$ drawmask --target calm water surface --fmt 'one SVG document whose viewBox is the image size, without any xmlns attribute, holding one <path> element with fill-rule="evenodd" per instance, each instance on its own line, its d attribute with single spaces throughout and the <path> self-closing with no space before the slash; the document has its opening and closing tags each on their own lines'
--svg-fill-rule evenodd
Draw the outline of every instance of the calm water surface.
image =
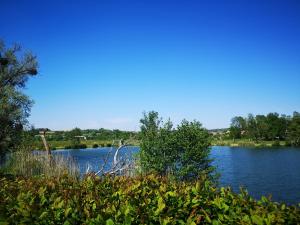
<svg viewBox="0 0 300 225">
<path fill-rule="evenodd" d="M 220 186 L 231 186 L 234 191 L 238 192 L 240 186 L 245 187 L 252 196 L 258 199 L 263 195 L 267 196 L 272 194 L 272 199 L 276 201 L 290 203 L 300 203 L 300 148 L 257 148 L 223 147 L 212 147 L 211 156 L 214 160 L 214 164 L 221 175 L 220 180 Z M 77 162 L 83 174 L 89 165 L 90 169 L 97 172 L 102 166 L 108 154 L 110 154 L 107 163 L 106 170 L 112 161 L 115 149 L 107 148 L 100 148 L 98 149 L 70 150 L 58 150 L 53 154 L 62 154 L 72 156 Z M 139 147 L 129 147 L 120 153 L 121 157 L 139 152 Z"/>
</svg>

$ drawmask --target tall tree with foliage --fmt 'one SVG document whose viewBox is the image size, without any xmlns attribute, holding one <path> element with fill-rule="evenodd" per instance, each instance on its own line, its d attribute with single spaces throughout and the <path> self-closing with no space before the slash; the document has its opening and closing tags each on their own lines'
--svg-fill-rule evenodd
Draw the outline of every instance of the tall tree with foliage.
<svg viewBox="0 0 300 225">
<path fill-rule="evenodd" d="M 166 175 L 170 171 L 176 156 L 173 146 L 174 140 L 171 140 L 175 137 L 172 131 L 172 124 L 169 120 L 165 125 L 160 117 L 157 112 L 151 111 L 148 113 L 144 113 L 143 117 L 140 121 L 141 125 L 140 140 L 140 149 L 141 147 L 140 157 L 142 169 L 145 172 L 154 172 L 158 173 L 162 175 Z"/>
<path fill-rule="evenodd" d="M 288 129 L 288 139 L 291 143 L 292 145 L 296 146 L 300 146 L 300 113 L 298 112 L 294 112 L 290 123 Z"/>
<path fill-rule="evenodd" d="M 25 95 L 22 91 L 25 87 L 29 77 L 36 76 L 38 63 L 37 65 L 36 57 L 29 52 L 24 52 L 19 44 L 9 48 L 6 47 L 3 41 L 0 41 L 0 155 L 4 155 L 8 151 L 14 149 L 20 142 L 23 129 L 26 124 L 27 126 L 27 121 L 33 102 L 29 97 Z"/>
<path fill-rule="evenodd" d="M 286 140 L 289 132 L 291 120 L 292 120 L 290 116 L 282 115 L 280 117 L 278 113 L 270 113 L 266 115 L 268 116 L 262 115 L 255 115 L 249 114 L 247 118 L 244 118 L 240 116 L 237 116 L 232 119 L 230 129 L 230 136 L 235 139 L 238 139 L 246 137 L 256 141 L 261 140 L 273 141 L 275 140 L 279 141 L 280 140 Z"/>
<path fill-rule="evenodd" d="M 265 115 L 256 115 L 255 120 L 256 120 L 258 136 L 258 139 L 263 140 L 263 139 L 267 139 L 268 131 L 268 125 L 267 120 Z"/>
<path fill-rule="evenodd" d="M 246 121 L 243 117 L 239 116 L 235 116 L 237 117 L 232 118 L 230 128 L 230 136 L 234 139 L 240 139 L 242 137 L 242 133 L 245 131 L 246 127 Z"/>
<path fill-rule="evenodd" d="M 214 169 L 211 165 L 212 160 L 209 158 L 210 150 L 210 136 L 206 129 L 203 128 L 201 123 L 197 121 L 190 122 L 184 119 L 175 131 L 175 139 L 176 153 L 177 157 L 175 162 L 176 168 L 175 172 L 176 176 L 184 180 L 190 180 L 202 174 L 213 178 L 213 173 Z"/>
<path fill-rule="evenodd" d="M 147 173 L 155 172 L 161 175 L 171 174 L 181 180 L 191 180 L 202 174 L 208 175 L 208 177 L 213 178 L 213 173 L 214 169 L 211 165 L 211 160 L 209 159 L 210 145 L 210 136 L 206 129 L 204 129 L 198 121 L 189 122 L 185 120 L 174 129 L 170 120 L 165 123 L 159 117 L 157 112 L 152 111 L 144 115 L 144 116 L 141 120 L 140 147 L 141 149 L 140 154 L 142 170 Z"/>
<path fill-rule="evenodd" d="M 254 116 L 252 115 L 254 114 L 249 114 L 247 120 L 246 119 L 247 123 L 247 134 L 250 139 L 257 141 L 258 137 L 257 122 Z"/>
<path fill-rule="evenodd" d="M 279 114 L 277 113 L 270 113 L 267 115 L 268 131 L 268 139 L 271 140 L 279 139 L 280 129 L 280 123 Z"/>
<path fill-rule="evenodd" d="M 67 133 L 67 136 L 70 141 L 71 139 L 71 143 L 72 147 L 77 146 L 80 144 L 80 137 L 78 136 L 82 136 L 82 132 L 81 129 L 76 127 L 76 128 L 73 129 Z"/>
</svg>

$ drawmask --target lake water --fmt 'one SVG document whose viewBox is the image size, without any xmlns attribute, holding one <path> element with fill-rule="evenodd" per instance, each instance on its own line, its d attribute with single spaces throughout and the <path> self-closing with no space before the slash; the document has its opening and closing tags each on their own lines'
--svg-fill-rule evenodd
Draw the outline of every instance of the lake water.
<svg viewBox="0 0 300 225">
<path fill-rule="evenodd" d="M 240 185 L 248 190 L 249 194 L 258 199 L 263 195 L 267 196 L 272 194 L 272 199 L 279 202 L 285 202 L 291 204 L 300 203 L 300 148 L 256 148 L 234 147 L 217 146 L 212 147 L 211 156 L 214 160 L 214 164 L 220 174 L 220 186 L 231 186 L 234 191 L 238 192 Z M 78 164 L 82 173 L 87 170 L 87 164 L 94 171 L 98 171 L 101 167 L 107 156 L 109 154 L 107 162 L 106 170 L 112 161 L 115 149 L 109 148 L 99 148 L 97 149 L 69 150 L 58 150 L 53 154 L 61 154 L 73 156 Z M 133 154 L 139 151 L 139 147 L 128 147 L 120 152 L 120 156 Z"/>
</svg>

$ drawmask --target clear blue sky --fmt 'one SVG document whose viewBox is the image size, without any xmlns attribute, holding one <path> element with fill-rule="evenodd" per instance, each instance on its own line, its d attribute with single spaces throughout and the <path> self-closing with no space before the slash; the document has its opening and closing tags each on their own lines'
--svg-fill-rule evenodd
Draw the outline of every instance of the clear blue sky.
<svg viewBox="0 0 300 225">
<path fill-rule="evenodd" d="M 156 110 L 164 117 L 169 117 L 176 122 L 185 118 L 189 120 L 198 119 L 206 128 L 217 128 L 228 127 L 231 119 L 234 115 L 261 114 L 272 112 L 290 114 L 295 110 L 300 111 L 300 1 L 277 0 L 197 1 L 153 1 L 116 1 L 112 0 L 102 1 L 30 1 L 0 0 L 1 15 L 0 36 L 8 45 L 17 42 L 38 55 L 40 75 L 29 81 L 26 92 L 36 101 L 29 121 L 37 127 L 48 127 L 52 129 L 69 129 L 77 126 L 81 128 L 115 128 L 131 130 L 139 130 L 139 120 L 143 111 Z"/>
</svg>

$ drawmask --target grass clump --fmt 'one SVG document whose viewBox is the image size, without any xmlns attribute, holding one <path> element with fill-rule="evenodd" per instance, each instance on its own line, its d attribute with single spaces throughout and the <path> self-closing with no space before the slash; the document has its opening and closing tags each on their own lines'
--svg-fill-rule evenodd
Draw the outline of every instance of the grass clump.
<svg viewBox="0 0 300 225">
<path fill-rule="evenodd" d="M 45 152 L 17 151 L 9 155 L 8 159 L 2 169 L 1 169 L 3 173 L 9 174 L 17 176 L 28 177 L 38 176 L 53 177 L 53 176 L 58 177 L 62 176 L 67 174 L 72 177 L 79 177 L 79 170 L 77 165 L 73 158 L 59 154 L 53 154 L 49 156 Z"/>
</svg>

